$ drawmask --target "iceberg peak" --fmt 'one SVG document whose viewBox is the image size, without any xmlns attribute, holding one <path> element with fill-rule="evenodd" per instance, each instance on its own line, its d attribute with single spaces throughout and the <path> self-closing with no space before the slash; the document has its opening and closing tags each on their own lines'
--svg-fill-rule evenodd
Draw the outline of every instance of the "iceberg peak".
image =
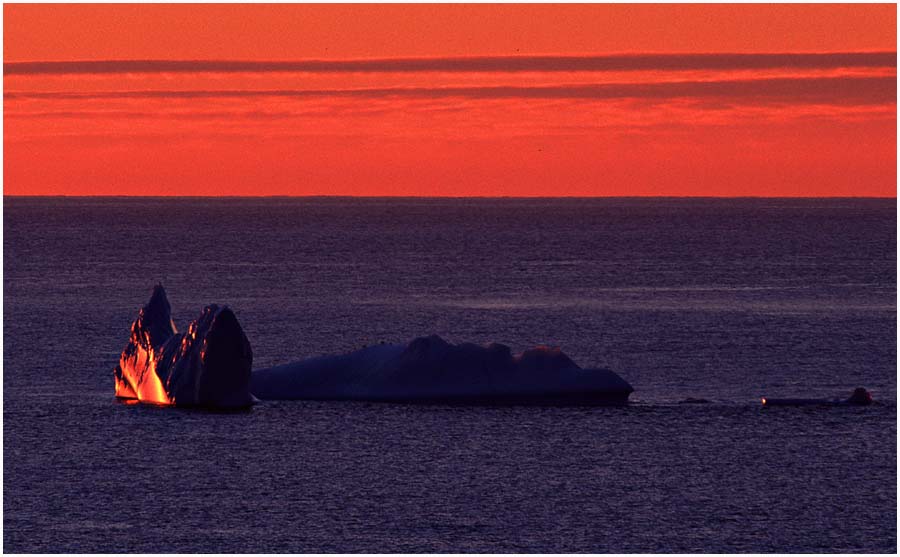
<svg viewBox="0 0 900 557">
<path fill-rule="evenodd" d="M 142 308 L 131 328 L 131 336 L 114 371 L 117 397 L 157 404 L 222 408 L 248 406 L 253 400 L 248 389 L 252 362 L 252 349 L 232 310 L 226 306 L 210 305 L 204 308 L 199 317 L 190 323 L 185 333 L 178 333 L 171 317 L 171 307 L 162 284 L 157 284 L 148 303 Z"/>
<path fill-rule="evenodd" d="M 137 319 L 133 322 L 131 330 L 132 335 L 131 342 L 142 342 L 150 346 L 157 346 L 162 344 L 177 331 L 171 316 L 171 307 L 165 289 L 159 282 L 154 288 L 150 300 L 139 311 Z"/>
<path fill-rule="evenodd" d="M 579 369 L 581 368 L 557 347 L 539 346 L 525 351 L 519 356 L 515 358 L 520 369 L 541 372 L 549 372 L 554 370 L 569 369 Z"/>
</svg>

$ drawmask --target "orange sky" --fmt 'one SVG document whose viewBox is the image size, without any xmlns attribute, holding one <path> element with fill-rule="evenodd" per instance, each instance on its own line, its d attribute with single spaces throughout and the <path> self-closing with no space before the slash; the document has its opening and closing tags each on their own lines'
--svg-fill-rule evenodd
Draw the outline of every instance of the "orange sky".
<svg viewBox="0 0 900 557">
<path fill-rule="evenodd" d="M 13 195 L 658 195 L 896 196 L 896 6 L 892 5 L 179 5 L 5 5 L 4 10 L 4 194 Z"/>
</svg>

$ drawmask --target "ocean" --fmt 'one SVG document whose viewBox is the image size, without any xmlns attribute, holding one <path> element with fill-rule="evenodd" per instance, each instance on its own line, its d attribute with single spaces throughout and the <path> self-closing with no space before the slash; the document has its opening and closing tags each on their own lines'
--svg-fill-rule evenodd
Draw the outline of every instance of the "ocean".
<svg viewBox="0 0 900 557">
<path fill-rule="evenodd" d="M 894 552 L 897 548 L 897 290 L 896 199 L 765 199 L 27 198 L 5 197 L 3 213 L 3 551 L 20 552 Z M 629 406 L 612 408 L 407 405 L 351 402 L 264 402 L 243 413 L 219 413 L 123 404 L 113 399 L 113 372 L 135 316 L 158 280 L 166 286 L 179 329 L 211 302 L 232 307 L 252 344 L 255 368 L 436 333 L 452 342 L 507 343 L 516 353 L 538 344 L 557 346 L 583 367 L 609 367 L 635 387 Z M 760 397 L 846 397 L 858 385 L 869 389 L 878 404 L 867 407 L 762 408 Z M 680 404 L 689 397 L 707 399 L 707 404 Z"/>
</svg>

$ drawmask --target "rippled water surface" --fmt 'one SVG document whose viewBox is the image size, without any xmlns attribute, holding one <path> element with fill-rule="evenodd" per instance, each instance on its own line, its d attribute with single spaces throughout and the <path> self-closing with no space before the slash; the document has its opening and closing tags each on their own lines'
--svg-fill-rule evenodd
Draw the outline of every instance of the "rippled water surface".
<svg viewBox="0 0 900 557">
<path fill-rule="evenodd" d="M 4 199 L 4 551 L 225 552 L 443 552 L 895 551 L 896 545 L 896 207 L 895 200 L 645 200 Z M 227 303 L 234 309 L 253 346 L 255 368 L 435 332 L 452 341 L 503 342 L 518 351 L 539 343 L 558 345 L 579 364 L 611 367 L 635 386 L 634 403 L 627 408 L 507 408 L 304 402 L 262 403 L 246 413 L 221 414 L 120 404 L 113 400 L 112 372 L 132 321 L 157 279 L 167 285 L 177 325 L 183 326 L 209 302 Z M 867 386 L 881 404 L 866 408 L 760 408 L 759 396 L 844 397 L 856 386 Z M 707 398 L 710 404 L 677 404 L 687 397 Z"/>
</svg>

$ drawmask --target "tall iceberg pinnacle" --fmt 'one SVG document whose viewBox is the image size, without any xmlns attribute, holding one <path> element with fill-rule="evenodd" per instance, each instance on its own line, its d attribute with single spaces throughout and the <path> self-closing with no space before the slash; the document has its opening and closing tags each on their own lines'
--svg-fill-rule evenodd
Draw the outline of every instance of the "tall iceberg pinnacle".
<svg viewBox="0 0 900 557">
<path fill-rule="evenodd" d="M 179 334 L 171 317 L 171 307 L 162 284 L 157 284 L 148 303 L 141 309 L 131 328 L 131 336 L 114 371 L 116 397 L 154 404 L 219 408 L 236 408 L 250 405 L 253 401 L 249 386 L 252 363 L 252 349 L 234 313 L 226 306 L 210 305 L 204 308 L 200 316 L 189 324 L 186 332 Z"/>
</svg>

